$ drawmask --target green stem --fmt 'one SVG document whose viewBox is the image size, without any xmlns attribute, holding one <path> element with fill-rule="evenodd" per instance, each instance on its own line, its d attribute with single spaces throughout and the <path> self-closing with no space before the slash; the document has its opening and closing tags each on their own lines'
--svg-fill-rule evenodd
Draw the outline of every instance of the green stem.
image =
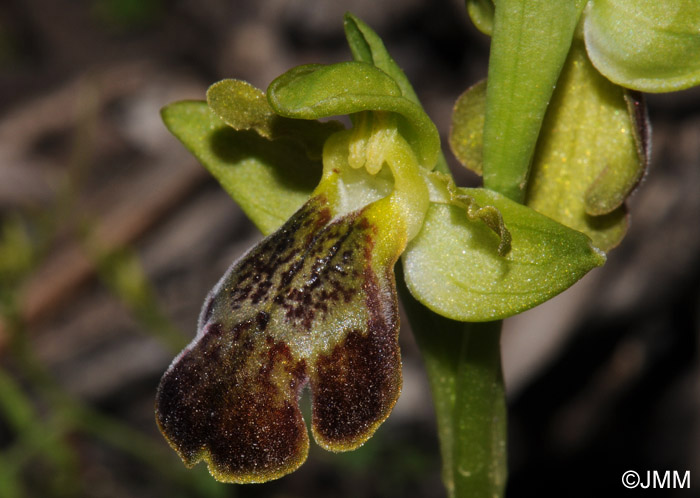
<svg viewBox="0 0 700 498">
<path fill-rule="evenodd" d="M 402 293 L 414 334 L 424 356 L 434 398 L 443 459 L 443 476 L 450 497 L 498 497 L 504 495 L 507 471 L 506 458 L 506 408 L 500 350 L 501 322 L 479 323 L 457 323 L 432 313 L 410 297 L 404 288 Z M 585 1 L 581 0 L 554 2 L 547 0 L 497 0 L 489 67 L 484 133 L 483 166 L 484 185 L 519 202 L 524 202 L 530 164 L 545 111 L 569 49 Z"/>
<path fill-rule="evenodd" d="M 497 0 L 496 5 L 489 63 L 483 146 L 483 170 L 484 186 L 501 193 L 521 203 L 524 199 L 530 164 L 546 109 L 568 53 L 579 18 L 586 2 L 579 0 L 554 1 L 550 0 Z"/>
<path fill-rule="evenodd" d="M 454 408 L 455 430 L 454 465 L 455 496 L 462 497 L 481 496 L 485 497 L 502 496 L 506 481 L 506 420 L 507 416 L 501 364 L 500 342 L 502 321 L 469 324 L 469 331 L 463 335 L 456 381 L 457 401 Z"/>
<path fill-rule="evenodd" d="M 500 334 L 501 322 L 471 323 L 452 321 L 428 310 L 413 298 L 403 283 L 401 265 L 397 265 L 399 292 L 426 366 L 434 402 L 443 463 L 443 480 L 450 497 L 503 497 L 506 477 L 506 408 L 500 356 Z"/>
</svg>

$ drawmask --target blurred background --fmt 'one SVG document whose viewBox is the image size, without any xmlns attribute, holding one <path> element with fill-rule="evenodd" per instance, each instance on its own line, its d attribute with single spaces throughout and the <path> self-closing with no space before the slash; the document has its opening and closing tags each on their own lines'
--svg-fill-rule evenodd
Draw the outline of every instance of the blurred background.
<svg viewBox="0 0 700 498">
<path fill-rule="evenodd" d="M 177 99 L 203 99 L 207 85 L 226 77 L 242 78 L 264 89 L 275 76 L 298 64 L 349 60 L 342 28 L 342 14 L 349 9 L 374 27 L 405 71 L 445 139 L 453 102 L 466 87 L 486 76 L 489 40 L 473 28 L 459 0 L 404 0 L 400 2 L 301 0 L 2 0 L 0 14 L 0 497 L 445 497 L 429 390 L 419 355 L 404 320 L 401 337 L 404 365 L 404 392 L 391 417 L 362 449 L 346 454 L 330 454 L 312 445 L 309 461 L 295 473 L 269 484 L 238 486 L 215 483 L 202 464 L 188 472 L 160 435 L 154 422 L 153 401 L 157 383 L 173 357 L 193 336 L 202 299 L 231 262 L 261 237 L 237 207 L 160 123 L 159 108 Z M 664 496 L 697 496 L 696 476 L 700 476 L 700 382 L 697 341 L 700 324 L 700 91 L 648 96 L 653 132 L 652 167 L 630 202 L 631 231 L 604 266 L 552 301 L 506 322 L 503 349 L 509 401 L 509 497 L 536 496 L 586 497 L 624 491 L 620 480 L 624 470 L 691 471 L 691 490 L 664 490 Z M 445 151 L 462 185 L 475 186 L 479 179 L 462 170 Z"/>
</svg>

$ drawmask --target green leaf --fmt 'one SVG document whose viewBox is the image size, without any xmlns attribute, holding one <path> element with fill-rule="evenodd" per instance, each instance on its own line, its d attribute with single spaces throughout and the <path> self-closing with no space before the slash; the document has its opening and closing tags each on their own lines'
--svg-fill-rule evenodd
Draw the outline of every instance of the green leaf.
<svg viewBox="0 0 700 498">
<path fill-rule="evenodd" d="M 452 151 L 461 164 L 477 174 L 481 175 L 483 170 L 483 132 L 486 103 L 486 80 L 482 80 L 468 89 L 459 97 L 454 106 L 449 137 L 449 143 Z"/>
<path fill-rule="evenodd" d="M 235 130 L 254 130 L 261 136 L 270 140 L 286 139 L 290 141 L 289 145 L 298 144 L 303 146 L 310 158 L 320 160 L 324 142 L 333 133 L 343 129 L 343 125 L 335 121 L 322 123 L 314 120 L 300 120 L 281 117 L 274 113 L 267 100 L 264 92 L 244 81 L 231 79 L 225 79 L 214 84 L 207 90 L 207 102 L 215 114 Z"/>
<path fill-rule="evenodd" d="M 700 84 L 700 3 L 696 0 L 595 0 L 590 2 L 585 14 L 584 35 L 588 54 L 596 68 L 612 81 L 625 87 L 647 92 L 663 92 L 679 90 Z"/>
<path fill-rule="evenodd" d="M 500 0 L 496 4 L 488 77 L 488 85 L 484 134 L 484 186 L 500 192 L 517 201 L 522 201 L 530 164 L 543 118 L 561 69 L 565 60 L 584 4 L 584 0 L 571 0 L 556 2 L 549 0 Z"/>
<path fill-rule="evenodd" d="M 647 160 L 647 143 L 646 117 L 641 104 L 625 94 L 625 90 L 604 78 L 591 64 L 580 42 L 575 42 L 559 81 L 543 126 L 528 185 L 527 204 L 534 209 L 566 225 L 589 235 L 597 247 L 607 250 L 618 244 L 627 229 L 626 213 L 623 203 L 643 174 Z"/>
<path fill-rule="evenodd" d="M 269 141 L 253 131 L 236 131 L 215 115 L 205 102 L 183 101 L 169 105 L 162 110 L 162 117 L 167 127 L 197 158 L 219 182 L 226 191 L 241 207 L 246 214 L 264 234 L 269 234 L 287 220 L 308 198 L 320 179 L 321 171 L 320 161 L 311 161 L 300 148 L 281 141 Z"/>
<path fill-rule="evenodd" d="M 483 223 L 469 221 L 462 209 L 454 205 L 431 203 L 421 232 L 408 246 L 402 257 L 407 286 L 415 298 L 435 312 L 452 319 L 466 321 L 484 321 L 501 319 L 523 311 L 543 302 L 568 288 L 591 269 L 604 263 L 605 256 L 591 245 L 589 238 L 501 195 L 485 189 L 458 189 L 482 206 L 492 206 L 499 210 L 512 239 L 510 251 L 503 257 L 498 255 L 499 237 Z"/>
<path fill-rule="evenodd" d="M 315 119 L 364 111 L 390 111 L 398 114 L 400 131 L 415 150 L 423 167 L 431 169 L 435 166 L 440 152 L 440 141 L 438 132 L 435 126 L 419 105 L 402 95 L 402 90 L 398 83 L 383 71 L 370 64 L 362 62 L 345 62 L 331 65 L 309 65 L 295 67 L 272 82 L 267 92 L 269 102 L 276 113 L 282 116 L 300 119 Z"/>
</svg>

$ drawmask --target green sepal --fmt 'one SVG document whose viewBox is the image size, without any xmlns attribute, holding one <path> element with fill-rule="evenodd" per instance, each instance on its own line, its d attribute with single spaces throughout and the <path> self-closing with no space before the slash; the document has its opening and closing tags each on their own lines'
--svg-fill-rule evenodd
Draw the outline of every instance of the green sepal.
<svg viewBox="0 0 700 498">
<path fill-rule="evenodd" d="M 585 14 L 584 33 L 588 54 L 595 67 L 610 80 L 625 87 L 646 92 L 665 92 L 679 90 L 700 84 L 700 3 L 696 0 L 596 0 L 589 3 Z"/>
<path fill-rule="evenodd" d="M 181 101 L 166 106 L 161 113 L 166 126 L 207 169 L 217 180 L 228 194 L 234 199 L 263 234 L 269 234 L 282 224 L 307 200 L 320 179 L 322 167 L 320 161 L 311 161 L 301 148 L 282 141 L 270 141 L 253 131 L 236 131 L 214 114 L 205 101 Z"/>
<path fill-rule="evenodd" d="M 527 195 L 527 205 L 559 222 L 589 235 L 595 245 L 603 250 L 609 250 L 620 242 L 627 229 L 627 216 L 623 203 L 642 176 L 646 167 L 648 132 L 643 105 L 623 89 L 607 80 L 590 64 L 581 42 L 576 41 L 573 45 L 544 122 L 532 168 Z"/>
<path fill-rule="evenodd" d="M 469 221 L 461 207 L 447 204 L 432 203 L 426 215 L 423 228 L 419 234 L 408 246 L 402 258 L 406 283 L 414 297 L 433 311 L 454 320 L 467 321 L 484 321 L 502 319 L 526 310 L 543 302 L 565 290 L 591 269 L 604 263 L 605 255 L 593 246 L 588 237 L 497 193 L 484 189 L 458 189 L 482 206 L 492 206 L 499 211 L 512 238 L 510 251 L 503 257 L 498 254 L 499 238 L 485 223 Z"/>
<path fill-rule="evenodd" d="M 398 114 L 400 131 L 415 151 L 422 166 L 431 169 L 435 166 L 440 152 L 440 141 L 437 129 L 430 119 L 419 105 L 403 95 L 400 85 L 386 73 L 369 63 L 352 61 L 328 65 L 308 65 L 295 67 L 273 81 L 267 91 L 268 99 L 275 112 L 282 116 L 299 119 L 316 119 L 365 111 L 390 111 Z"/>
<path fill-rule="evenodd" d="M 381 38 L 363 21 L 350 13 L 346 13 L 344 19 L 344 27 L 347 40 L 355 61 L 370 63 L 388 74 L 399 86 L 404 97 L 420 105 L 419 100 L 411 84 L 403 71 L 387 51 Z"/>
<path fill-rule="evenodd" d="M 422 107 L 422 105 L 409 80 L 405 74 L 388 52 L 381 38 L 363 21 L 350 13 L 346 13 L 344 19 L 344 27 L 347 40 L 355 61 L 371 63 L 389 75 L 399 86 L 404 97 Z M 445 173 L 449 173 L 449 167 L 440 149 L 435 170 Z"/>
<path fill-rule="evenodd" d="M 206 95 L 208 104 L 215 114 L 235 130 L 254 130 L 261 136 L 270 140 L 289 139 L 289 145 L 296 144 L 301 145 L 305 150 L 308 156 L 313 159 L 321 159 L 323 145 L 328 137 L 333 133 L 343 129 L 343 125 L 336 121 L 324 122 L 305 120 L 296 120 L 282 117 L 275 114 L 269 104 L 263 91 L 244 81 L 232 79 L 225 79 L 210 86 Z"/>
</svg>

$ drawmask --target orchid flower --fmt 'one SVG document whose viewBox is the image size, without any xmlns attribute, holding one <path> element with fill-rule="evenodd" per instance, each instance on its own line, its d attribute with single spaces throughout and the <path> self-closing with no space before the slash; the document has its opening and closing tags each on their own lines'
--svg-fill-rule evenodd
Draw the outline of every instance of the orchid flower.
<svg viewBox="0 0 700 498">
<path fill-rule="evenodd" d="M 394 266 L 401 257 L 405 282 L 412 295 L 431 310 L 453 320 L 484 321 L 500 319 L 537 305 L 568 287 L 606 258 L 587 236 L 490 190 L 457 188 L 446 168 L 436 127 L 426 115 L 406 77 L 386 51 L 379 37 L 364 23 L 348 13 L 344 27 L 355 61 L 296 67 L 274 80 L 265 92 L 239 80 L 224 80 L 210 87 L 206 101 L 175 102 L 162 111 L 166 125 L 212 173 L 266 237 L 231 266 L 205 299 L 195 339 L 173 362 L 160 382 L 156 404 L 156 420 L 169 443 L 189 467 L 204 460 L 215 479 L 227 482 L 261 482 L 280 477 L 296 469 L 306 458 L 310 441 L 298 402 L 302 389 L 308 385 L 312 397 L 311 431 L 316 442 L 326 450 L 343 451 L 359 447 L 390 414 L 401 390 L 398 304 Z M 336 121 L 317 120 L 347 114 L 353 126 L 348 129 Z"/>
</svg>

